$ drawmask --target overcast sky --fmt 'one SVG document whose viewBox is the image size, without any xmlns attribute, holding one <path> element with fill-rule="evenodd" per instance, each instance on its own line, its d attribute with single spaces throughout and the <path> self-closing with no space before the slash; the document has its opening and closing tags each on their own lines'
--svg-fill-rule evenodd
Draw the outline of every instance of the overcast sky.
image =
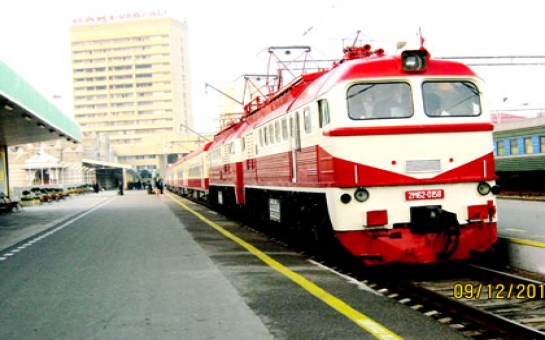
<svg viewBox="0 0 545 340">
<path fill-rule="evenodd" d="M 457 0 L 453 1 L 419 0 L 332 0 L 328 1 L 306 0 L 233 0 L 229 1 L 215 0 L 145 0 L 99 0 L 87 1 L 39 0 L 19 1 L 7 0 L 2 6 L 3 17 L 0 21 L 0 58 L 47 97 L 62 96 L 53 101 L 70 117 L 72 103 L 69 44 L 69 29 L 74 18 L 104 15 L 130 13 L 146 10 L 165 10 L 169 16 L 187 22 L 189 29 L 192 87 L 197 130 L 208 132 L 215 116 L 214 105 L 204 103 L 214 97 L 204 91 L 205 81 L 220 88 L 242 74 L 260 70 L 248 69 L 267 46 L 299 44 L 312 46 L 314 58 L 340 58 L 342 46 L 355 39 L 357 31 L 361 31 L 360 38 L 377 48 L 394 49 L 397 41 L 407 41 L 411 47 L 418 45 L 417 32 L 421 27 L 429 52 L 436 56 L 513 55 L 545 55 L 545 33 L 541 1 L 537 0 L 502 1 L 492 0 Z M 487 81 L 493 101 L 507 96 L 512 104 L 541 101 L 542 83 L 545 67 L 531 68 L 526 66 L 522 68 L 477 68 L 477 72 Z"/>
</svg>

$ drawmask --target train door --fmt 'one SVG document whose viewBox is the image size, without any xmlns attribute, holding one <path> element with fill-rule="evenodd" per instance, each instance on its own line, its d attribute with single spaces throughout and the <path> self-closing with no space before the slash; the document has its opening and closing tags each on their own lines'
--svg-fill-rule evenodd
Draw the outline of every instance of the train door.
<svg viewBox="0 0 545 340">
<path fill-rule="evenodd" d="M 299 112 L 295 112 L 290 118 L 289 125 L 289 132 L 291 157 L 290 162 L 291 160 L 291 172 L 292 182 L 297 182 L 297 157 L 301 150 L 301 140 Z"/>
<path fill-rule="evenodd" d="M 205 166 L 205 161 L 206 161 L 205 157 L 205 153 L 202 153 L 200 156 L 200 164 L 199 168 L 200 174 L 199 174 L 201 186 L 201 188 L 205 189 L 206 188 L 205 175 L 205 170 L 204 172 Z"/>
</svg>

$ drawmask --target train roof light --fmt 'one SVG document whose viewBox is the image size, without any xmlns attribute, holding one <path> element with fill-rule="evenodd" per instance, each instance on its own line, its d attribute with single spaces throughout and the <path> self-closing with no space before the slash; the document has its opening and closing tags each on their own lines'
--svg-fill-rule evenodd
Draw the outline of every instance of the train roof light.
<svg viewBox="0 0 545 340">
<path fill-rule="evenodd" d="M 427 50 L 408 50 L 402 52 L 401 56 L 402 62 L 402 66 L 405 71 L 412 72 L 416 72 L 425 71 L 427 67 L 428 54 Z"/>
</svg>

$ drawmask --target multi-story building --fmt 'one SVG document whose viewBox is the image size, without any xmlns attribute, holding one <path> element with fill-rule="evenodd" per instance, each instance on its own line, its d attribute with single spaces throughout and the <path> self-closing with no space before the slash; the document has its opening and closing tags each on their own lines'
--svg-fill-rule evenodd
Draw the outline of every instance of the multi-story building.
<svg viewBox="0 0 545 340">
<path fill-rule="evenodd" d="M 103 16 L 102 20 L 81 20 L 70 28 L 73 92 L 74 118 L 81 126 L 84 142 L 86 138 L 93 140 L 90 145 L 107 136 L 111 149 L 106 151 L 115 153 L 118 162 L 128 164 L 138 171 L 145 170 L 162 173 L 170 160 L 195 149 L 200 139 L 193 131 L 193 123 L 188 52 L 188 34 L 186 24 L 171 18 L 161 17 L 139 19 L 107 18 Z"/>
</svg>

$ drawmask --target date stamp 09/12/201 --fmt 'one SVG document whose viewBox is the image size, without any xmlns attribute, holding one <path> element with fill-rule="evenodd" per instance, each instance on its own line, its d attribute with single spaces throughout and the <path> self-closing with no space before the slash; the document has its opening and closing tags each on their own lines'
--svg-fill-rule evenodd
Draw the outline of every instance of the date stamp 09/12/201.
<svg viewBox="0 0 545 340">
<path fill-rule="evenodd" d="M 486 284 L 456 283 L 453 287 L 453 295 L 454 299 L 523 299 L 545 299 L 545 284 L 504 284 L 500 283 L 496 284 Z"/>
</svg>

